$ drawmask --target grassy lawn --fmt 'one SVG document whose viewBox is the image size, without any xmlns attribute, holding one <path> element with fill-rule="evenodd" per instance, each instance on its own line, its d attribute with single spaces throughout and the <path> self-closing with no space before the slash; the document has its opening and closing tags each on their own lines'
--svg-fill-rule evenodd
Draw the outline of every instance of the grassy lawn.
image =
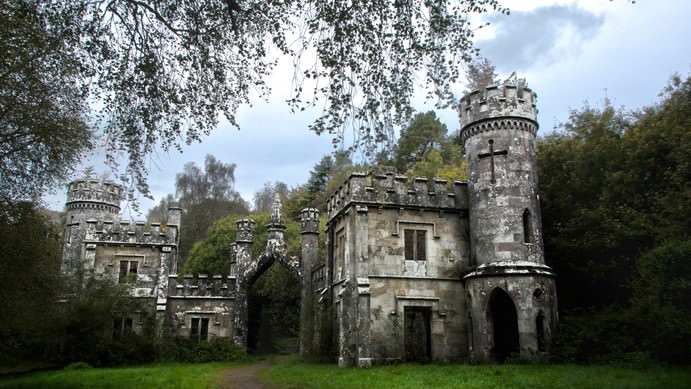
<svg viewBox="0 0 691 389">
<path fill-rule="evenodd" d="M 107 368 L 75 370 L 63 370 L 37 373 L 19 378 L 0 380 L 0 388 L 53 388 L 57 389 L 68 388 L 173 388 L 217 388 L 220 377 L 226 369 L 248 363 L 232 363 L 176 364 L 147 365 L 134 367 Z"/>
<path fill-rule="evenodd" d="M 368 389 L 383 388 L 526 388 L 534 389 L 539 388 L 598 388 L 643 388 L 686 389 L 691 388 L 691 370 L 679 367 L 667 368 L 630 369 L 607 366 L 543 365 L 406 365 L 373 367 L 369 369 L 340 369 L 333 365 L 311 364 L 287 361 L 272 365 L 268 370 L 262 372 L 262 378 L 276 388 L 294 388 L 307 389 L 312 388 L 329 389 L 364 388 Z"/>
<path fill-rule="evenodd" d="M 669 368 L 653 367 L 645 369 L 631 369 L 605 366 L 543 365 L 414 365 L 379 366 L 368 369 L 341 369 L 332 364 L 320 364 L 302 363 L 293 358 L 270 358 L 271 366 L 260 373 L 263 381 L 268 382 L 271 388 L 369 389 L 388 388 L 554 388 L 643 388 L 686 389 L 691 387 L 691 369 L 680 367 Z M 211 388 L 219 387 L 221 377 L 227 369 L 252 363 L 252 361 L 232 363 L 180 364 L 167 364 L 117 368 L 51 371 L 33 374 L 19 378 L 0 380 L 0 388 Z"/>
</svg>

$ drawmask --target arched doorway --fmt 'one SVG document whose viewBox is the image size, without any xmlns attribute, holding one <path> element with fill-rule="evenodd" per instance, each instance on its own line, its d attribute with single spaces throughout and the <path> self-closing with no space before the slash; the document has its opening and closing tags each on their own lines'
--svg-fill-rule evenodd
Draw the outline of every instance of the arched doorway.
<svg viewBox="0 0 691 389">
<path fill-rule="evenodd" d="M 500 363 L 505 361 L 513 353 L 519 353 L 519 342 L 517 318 L 517 312 L 513 301 L 509 295 L 501 288 L 495 288 L 492 292 L 489 299 L 487 312 L 489 328 L 491 331 L 493 341 L 492 354 L 495 360 Z"/>
</svg>

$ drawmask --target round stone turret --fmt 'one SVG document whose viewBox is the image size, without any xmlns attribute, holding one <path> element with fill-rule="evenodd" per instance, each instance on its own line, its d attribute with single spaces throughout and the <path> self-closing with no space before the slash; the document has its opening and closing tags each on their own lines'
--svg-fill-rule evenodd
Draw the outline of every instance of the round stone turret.
<svg viewBox="0 0 691 389">
<path fill-rule="evenodd" d="M 537 114 L 536 103 L 537 95 L 525 85 L 525 81 L 507 82 L 490 86 L 469 93 L 460 100 L 459 110 L 461 129 L 461 142 L 465 143 L 467 138 L 479 132 L 486 131 L 500 124 L 494 120 L 498 119 L 512 121 L 514 122 L 503 124 L 519 127 L 535 135 L 537 128 L 536 118 Z"/>
<path fill-rule="evenodd" d="M 98 219 L 102 220 L 106 219 L 115 220 L 119 212 L 124 190 L 122 186 L 111 182 L 86 179 L 72 181 L 67 187 L 67 199 L 66 206 L 68 223 L 76 223 L 92 219 Z"/>
<path fill-rule="evenodd" d="M 471 236 L 471 264 L 477 265 L 502 262 L 527 262 L 544 263 L 542 243 L 540 211 L 537 192 L 538 185 L 535 140 L 538 125 L 536 119 L 536 95 L 520 80 L 491 86 L 470 93 L 461 99 L 459 109 L 461 128 L 460 137 L 466 151 L 468 178 L 469 217 Z"/>
<path fill-rule="evenodd" d="M 527 88 L 523 80 L 514 80 L 469 93 L 460 103 L 461 140 L 465 146 L 468 176 L 468 197 L 471 265 L 476 265 L 472 271 L 464 276 L 467 309 L 470 323 L 469 330 L 471 360 L 493 360 L 501 362 L 513 354 L 528 358 L 547 350 L 557 318 L 555 274 L 544 262 L 539 201 L 535 138 L 538 127 L 536 119 L 535 94 Z"/>
</svg>

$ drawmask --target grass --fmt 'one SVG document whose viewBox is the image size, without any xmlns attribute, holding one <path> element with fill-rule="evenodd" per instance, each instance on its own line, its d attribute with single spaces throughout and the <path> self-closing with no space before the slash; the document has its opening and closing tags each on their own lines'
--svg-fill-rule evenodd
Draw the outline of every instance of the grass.
<svg viewBox="0 0 691 389">
<path fill-rule="evenodd" d="M 398 388 L 403 389 L 426 388 L 546 388 L 554 389 L 563 388 L 617 388 L 643 388 L 686 389 L 691 387 L 691 371 L 687 368 L 671 368 L 653 367 L 644 369 L 621 368 L 609 366 L 539 365 L 413 365 L 379 366 L 368 369 L 340 369 L 334 365 L 301 363 L 297 361 L 288 361 L 275 364 L 262 373 L 262 378 L 276 388 L 324 389 L 373 388 Z"/>
<path fill-rule="evenodd" d="M 43 372 L 12 379 L 0 380 L 0 388 L 53 388 L 57 389 L 78 388 L 148 388 L 179 388 L 183 389 L 210 388 L 217 388 L 222 373 L 232 367 L 240 366 L 249 362 L 229 362 L 225 363 L 183 364 L 161 364 L 132 367 L 108 368 L 97 368 Z"/>
<path fill-rule="evenodd" d="M 543 365 L 416 365 L 378 366 L 368 369 L 342 369 L 333 364 L 317 364 L 301 362 L 295 357 L 270 357 L 271 366 L 260 373 L 263 381 L 268 382 L 271 388 L 329 389 L 394 388 L 408 389 L 417 388 L 544 388 L 556 389 L 563 388 L 634 388 L 686 389 L 691 387 L 691 369 L 680 367 L 667 368 L 653 367 L 642 369 L 624 368 L 609 366 Z M 0 380 L 0 388 L 218 388 L 224 372 L 228 369 L 249 364 L 251 361 L 227 363 L 185 364 L 167 364 L 100 369 L 65 370 L 37 373 L 18 378 Z"/>
</svg>

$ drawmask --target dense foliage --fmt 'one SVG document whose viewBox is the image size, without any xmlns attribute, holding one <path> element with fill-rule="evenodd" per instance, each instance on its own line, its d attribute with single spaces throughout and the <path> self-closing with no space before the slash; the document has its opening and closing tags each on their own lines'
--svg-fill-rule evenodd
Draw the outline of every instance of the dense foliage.
<svg viewBox="0 0 691 389">
<path fill-rule="evenodd" d="M 65 171 L 53 167 L 56 162 L 68 169 L 75 159 L 73 152 L 88 147 L 87 122 L 103 144 L 110 164 L 117 169 L 120 155 L 129 156 L 121 178 L 147 195 L 147 158 L 159 148 L 166 150 L 200 140 L 217 126 L 221 115 L 235 127 L 237 107 L 250 102 L 250 96 L 267 97 L 271 90 L 267 81 L 282 56 L 292 59 L 293 90 L 287 103 L 296 110 L 319 105 L 323 112 L 311 125 L 313 132 L 333 134 L 336 142 L 343 141 L 346 127 L 354 130 L 354 144 L 373 144 L 389 139 L 395 126 L 406 122 L 412 113 L 411 98 L 421 79 L 431 95 L 445 105 L 454 101 L 450 86 L 458 80 L 460 65 L 471 60 L 476 52 L 472 42 L 474 27 L 470 16 L 491 11 L 509 13 L 494 0 L 421 1 L 417 0 L 348 2 L 292 0 L 93 0 L 9 0 L 1 3 L 3 60 L 0 66 L 0 94 L 9 105 L 0 108 L 9 112 L 0 123 L 3 135 L 15 132 L 32 135 L 32 143 L 18 143 L 19 152 L 2 158 L 2 170 L 20 174 L 29 157 L 40 162 L 36 172 L 50 168 L 46 176 L 17 176 L 16 185 L 37 181 L 28 189 L 36 189 L 63 177 Z M 58 130 L 63 139 L 53 140 L 44 129 Z"/>
<path fill-rule="evenodd" d="M 79 361 L 95 366 L 101 366 L 153 362 L 157 360 L 188 360 L 193 356 L 196 361 L 229 360 L 238 358 L 242 353 L 238 348 L 218 342 L 203 345 L 193 344 L 156 337 L 153 315 L 144 315 L 141 323 L 144 330 L 141 334 L 128 333 L 126 337 L 114 338 L 109 330 L 113 328 L 113 317 L 130 315 L 146 311 L 136 299 L 131 299 L 127 284 L 115 284 L 109 279 L 95 279 L 86 274 L 81 274 L 74 279 L 64 279 L 60 276 L 61 238 L 57 227 L 45 214 L 30 203 L 19 203 L 0 216 L 0 273 L 4 286 L 0 290 L 0 316 L 4 317 L 0 324 L 0 365 L 7 366 L 25 360 L 62 364 Z"/>
<path fill-rule="evenodd" d="M 165 221 L 167 217 L 167 207 L 174 205 L 181 207 L 183 211 L 181 219 L 181 229 L 178 246 L 179 264 L 184 264 L 188 257 L 194 243 L 206 236 L 208 228 L 217 220 L 231 214 L 241 215 L 248 213 L 248 205 L 234 188 L 235 184 L 235 164 L 222 162 L 212 155 L 206 155 L 203 169 L 193 162 L 185 164 L 183 171 L 177 174 L 175 183 L 177 202 L 171 194 L 161 200 L 159 204 L 150 211 L 148 217 L 150 221 Z"/>
<path fill-rule="evenodd" d="M 465 159 L 459 145 L 458 134 L 448 132 L 446 125 L 440 122 L 433 110 L 423 113 L 418 113 L 412 119 L 402 130 L 396 144 L 387 152 L 380 153 L 376 161 L 379 166 L 390 166 L 396 173 L 405 174 L 409 177 L 419 176 L 428 177 L 437 177 L 449 180 L 465 179 Z"/>
<path fill-rule="evenodd" d="M 62 246 L 58 229 L 48 221 L 48 217 L 42 213 L 29 203 L 19 203 L 7 213 L 0 213 L 0 275 L 3 285 L 0 289 L 0 315 L 3 319 L 0 325 L 0 355 L 5 357 L 33 355 L 37 358 L 44 358 L 50 354 L 54 346 L 55 331 L 49 323 L 59 314 L 60 308 L 56 304 L 61 287 L 59 272 L 61 250 Z"/>
<path fill-rule="evenodd" d="M 3 146 L 0 152 L 0 212 L 5 212 L 10 203 L 17 200 L 38 201 L 46 190 L 56 187 L 69 176 L 77 164 L 83 151 L 91 147 L 92 138 L 87 123 L 86 89 L 83 81 L 82 64 L 75 52 L 79 38 L 67 27 L 75 22 L 76 15 L 67 15 L 46 10 L 35 1 L 3 1 L 0 6 L 0 84 L 0 142 Z"/>
<path fill-rule="evenodd" d="M 616 109 L 607 103 L 600 109 L 589 107 L 573 112 L 563 131 L 542 139 L 538 145 L 540 189 L 547 260 L 557 271 L 562 322 L 559 332 L 558 354 L 567 359 L 585 361 L 638 355 L 676 363 L 691 361 L 691 327 L 684 318 L 691 317 L 691 223 L 691 163 L 687 155 L 691 147 L 691 79 L 674 76 L 660 103 L 637 112 L 628 113 Z"/>
</svg>

